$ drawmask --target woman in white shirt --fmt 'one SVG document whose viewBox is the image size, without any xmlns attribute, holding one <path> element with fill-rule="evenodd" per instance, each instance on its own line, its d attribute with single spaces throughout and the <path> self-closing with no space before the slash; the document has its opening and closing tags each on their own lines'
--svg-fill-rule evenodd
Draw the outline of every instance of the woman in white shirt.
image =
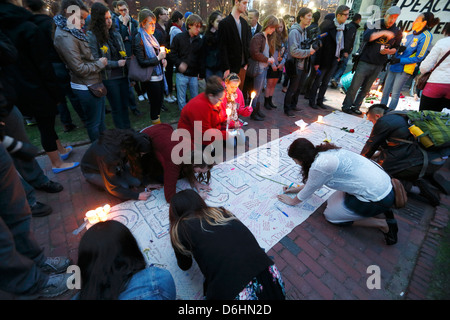
<svg viewBox="0 0 450 320">
<path fill-rule="evenodd" d="M 432 70 L 442 59 L 442 61 L 431 74 L 423 91 L 421 97 L 419 110 L 431 110 L 440 112 L 444 108 L 450 108 L 450 54 L 448 54 L 450 51 L 450 26 L 448 23 L 442 33 L 446 36 L 438 41 L 437 41 L 426 58 L 422 62 L 420 66 L 420 72 L 423 74 Z"/>
<path fill-rule="evenodd" d="M 299 187 L 284 188 L 284 193 L 297 193 L 296 197 L 292 198 L 285 194 L 277 196 L 279 200 L 289 205 L 296 205 L 306 200 L 317 190 L 324 186 L 337 190 L 327 201 L 327 207 L 324 213 L 326 220 L 334 224 L 373 227 L 380 229 L 384 235 L 386 244 L 391 245 L 397 242 L 398 226 L 391 209 L 394 203 L 395 199 L 390 177 L 380 166 L 368 159 L 358 154 L 335 146 L 331 144 L 322 144 L 315 147 L 308 139 L 298 138 L 289 147 L 288 154 L 296 163 L 302 167 L 303 185 Z M 381 218 L 375 217 L 383 213 L 385 217 Z"/>
</svg>

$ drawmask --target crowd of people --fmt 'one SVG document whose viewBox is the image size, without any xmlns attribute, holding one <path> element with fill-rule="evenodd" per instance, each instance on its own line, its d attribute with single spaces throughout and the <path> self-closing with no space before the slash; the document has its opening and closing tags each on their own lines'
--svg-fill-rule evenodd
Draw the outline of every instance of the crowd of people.
<svg viewBox="0 0 450 320">
<path fill-rule="evenodd" d="M 30 231 L 30 218 L 50 215 L 52 208 L 35 200 L 35 189 L 51 193 L 63 191 L 63 185 L 48 179 L 34 158 L 36 151 L 30 143 L 24 128 L 24 116 L 33 117 L 37 122 L 42 146 L 56 174 L 79 166 L 87 182 L 123 200 L 148 200 L 153 189 L 164 187 L 165 200 L 169 203 L 170 236 L 179 267 L 187 271 L 195 258 L 205 278 L 204 293 L 205 299 L 284 299 L 285 295 L 281 274 L 250 232 L 231 212 L 222 207 L 210 207 L 205 203 L 213 165 L 198 154 L 218 139 L 229 149 L 246 144 L 241 116 L 263 122 L 266 116 L 261 108 L 272 111 L 278 108 L 272 100 L 277 83 L 282 82 L 284 115 L 296 117 L 300 93 L 306 96 L 310 108 L 328 108 L 324 103 L 327 88 L 338 86 L 354 51 L 356 32 L 360 27 L 361 15 L 354 13 L 349 23 L 350 8 L 342 4 L 319 25 L 320 13 L 303 6 L 296 16 L 277 17 L 269 14 L 259 24 L 259 11 L 247 8 L 248 0 L 235 0 L 230 14 L 214 11 L 205 19 L 194 13 L 169 12 L 167 8 L 141 9 L 135 20 L 131 15 L 126 1 L 116 1 L 110 5 L 103 0 L 86 3 L 80 0 L 64 0 L 54 3 L 51 14 L 45 13 L 43 0 L 0 0 L 0 140 L 0 202 L 2 209 L 0 220 L 0 254 L 0 290 L 27 297 L 54 297 L 65 291 L 68 274 L 62 274 L 72 262 L 64 257 L 45 257 Z M 383 145 L 390 138 L 411 139 L 405 117 L 390 112 L 396 108 L 405 83 L 420 72 L 433 71 L 420 96 L 420 109 L 440 111 L 450 105 L 450 58 L 450 26 L 446 25 L 443 38 L 431 48 L 432 35 L 430 30 L 440 21 L 428 12 L 419 14 L 409 35 L 405 39 L 395 23 L 402 10 L 395 6 L 388 9 L 378 25 L 364 27 L 362 42 L 353 58 L 353 74 L 342 105 L 342 112 L 361 115 L 360 106 L 381 71 L 387 67 L 381 104 L 369 108 L 368 118 L 375 126 L 360 156 L 328 143 L 316 146 L 306 139 L 296 139 L 289 148 L 288 155 L 302 168 L 303 186 L 284 189 L 278 200 L 294 206 L 307 199 L 324 184 L 336 189 L 323 215 L 333 224 L 375 227 L 382 231 L 387 245 L 396 244 L 398 227 L 391 208 L 396 200 L 390 176 L 415 184 L 433 205 L 439 204 L 422 178 L 442 166 L 449 154 L 448 148 L 429 154 L 430 164 L 424 165 L 421 151 L 413 144 L 404 144 L 402 151 L 390 152 L 391 144 Z M 168 270 L 147 266 L 134 238 L 127 228 L 114 220 L 96 224 L 86 232 L 80 243 L 78 261 L 84 286 L 76 299 L 176 299 L 176 289 Z M 73 148 L 62 145 L 55 130 L 55 121 L 58 113 L 66 131 L 75 129 L 66 99 L 70 102 L 86 129 L 91 144 L 80 162 L 67 162 Z M 179 150 L 172 126 L 161 123 L 160 112 L 166 110 L 165 102 L 176 103 L 181 113 L 177 128 L 202 139 L 188 142 L 194 147 L 191 153 L 179 154 L 182 162 L 174 161 L 173 152 Z M 138 132 L 131 127 L 129 111 L 139 116 L 135 97 L 140 101 L 149 100 L 149 126 Z M 145 80 L 139 81 L 128 76 L 132 63 L 144 74 Z M 179 178 L 186 178 L 193 189 L 176 192 L 176 185 Z M 380 147 L 384 150 L 382 167 L 369 160 Z M 107 129 L 105 123 L 107 98 L 115 128 Z M 205 79 L 204 92 L 199 92 L 199 81 Z M 205 134 L 210 129 L 217 129 L 218 135 Z"/>
</svg>

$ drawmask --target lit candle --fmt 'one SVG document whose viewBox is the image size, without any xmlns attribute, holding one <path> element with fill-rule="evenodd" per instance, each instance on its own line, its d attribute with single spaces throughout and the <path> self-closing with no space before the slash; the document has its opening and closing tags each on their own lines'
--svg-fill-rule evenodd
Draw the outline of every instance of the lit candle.
<svg viewBox="0 0 450 320">
<path fill-rule="evenodd" d="M 256 94 L 256 92 L 254 91 L 251 92 L 251 97 L 250 106 L 252 106 L 253 99 L 255 98 Z"/>
<path fill-rule="evenodd" d="M 99 220 L 97 214 L 95 210 L 91 210 L 86 213 L 86 217 L 88 220 L 90 224 L 94 224 L 98 222 L 99 222 Z"/>
<path fill-rule="evenodd" d="M 320 115 L 319 114 L 317 122 L 322 123 L 323 121 L 323 117 L 324 116 Z"/>
<path fill-rule="evenodd" d="M 229 123 L 230 119 L 229 118 L 231 114 L 231 110 L 230 108 L 226 108 L 227 119 L 226 130 L 227 132 L 229 127 Z"/>
<path fill-rule="evenodd" d="M 300 131 L 304 131 L 307 125 L 308 124 L 304 122 L 302 118 L 301 120 L 300 120 L 294 123 L 296 124 L 296 125 L 300 127 Z"/>
<path fill-rule="evenodd" d="M 406 38 L 408 33 L 407 32 L 403 32 L 403 35 L 401 45 L 405 45 L 406 43 Z"/>
</svg>

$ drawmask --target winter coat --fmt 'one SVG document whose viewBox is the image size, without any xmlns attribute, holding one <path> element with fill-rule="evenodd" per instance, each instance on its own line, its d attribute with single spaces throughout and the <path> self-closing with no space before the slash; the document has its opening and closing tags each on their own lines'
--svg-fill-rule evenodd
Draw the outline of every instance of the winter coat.
<svg viewBox="0 0 450 320">
<path fill-rule="evenodd" d="M 11 79 L 17 94 L 17 105 L 23 114 L 31 116 L 38 114 L 41 116 L 49 116 L 56 115 L 57 109 L 57 104 L 65 98 L 61 90 L 49 59 L 50 49 L 45 44 L 45 38 L 43 34 L 35 24 L 31 22 L 33 16 L 28 10 L 10 3 L 0 2 L 0 30 L 9 38 L 16 48 L 18 52 L 18 56 L 17 60 L 8 70 L 7 77 Z"/>
</svg>

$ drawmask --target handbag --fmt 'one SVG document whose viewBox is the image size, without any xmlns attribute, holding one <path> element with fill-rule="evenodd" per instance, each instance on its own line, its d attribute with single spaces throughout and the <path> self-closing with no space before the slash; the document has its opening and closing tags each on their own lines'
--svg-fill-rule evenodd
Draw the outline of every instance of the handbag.
<svg viewBox="0 0 450 320">
<path fill-rule="evenodd" d="M 248 61 L 248 67 L 245 75 L 253 78 L 260 74 L 261 72 L 259 69 L 259 62 L 254 60 L 251 58 L 249 58 Z"/>
<path fill-rule="evenodd" d="M 425 87 L 431 74 L 447 57 L 450 53 L 450 51 L 448 51 L 435 66 L 431 70 L 420 75 L 419 75 L 417 80 L 416 81 L 416 88 L 419 90 L 424 90 Z"/>
<path fill-rule="evenodd" d="M 101 81 L 100 83 L 98 83 L 90 85 L 87 86 L 90 92 L 95 96 L 100 98 L 106 96 L 107 94 L 107 89 Z"/>
<path fill-rule="evenodd" d="M 401 208 L 405 207 L 407 202 L 407 194 L 405 189 L 403 185 L 399 180 L 395 178 L 391 178 L 391 181 L 394 191 L 395 198 L 394 207 L 398 209 Z"/>
<path fill-rule="evenodd" d="M 128 70 L 128 78 L 134 81 L 144 82 L 149 81 L 150 81 L 153 70 L 152 66 L 144 68 L 140 66 L 137 60 L 136 56 L 132 55 L 129 61 Z"/>
</svg>

